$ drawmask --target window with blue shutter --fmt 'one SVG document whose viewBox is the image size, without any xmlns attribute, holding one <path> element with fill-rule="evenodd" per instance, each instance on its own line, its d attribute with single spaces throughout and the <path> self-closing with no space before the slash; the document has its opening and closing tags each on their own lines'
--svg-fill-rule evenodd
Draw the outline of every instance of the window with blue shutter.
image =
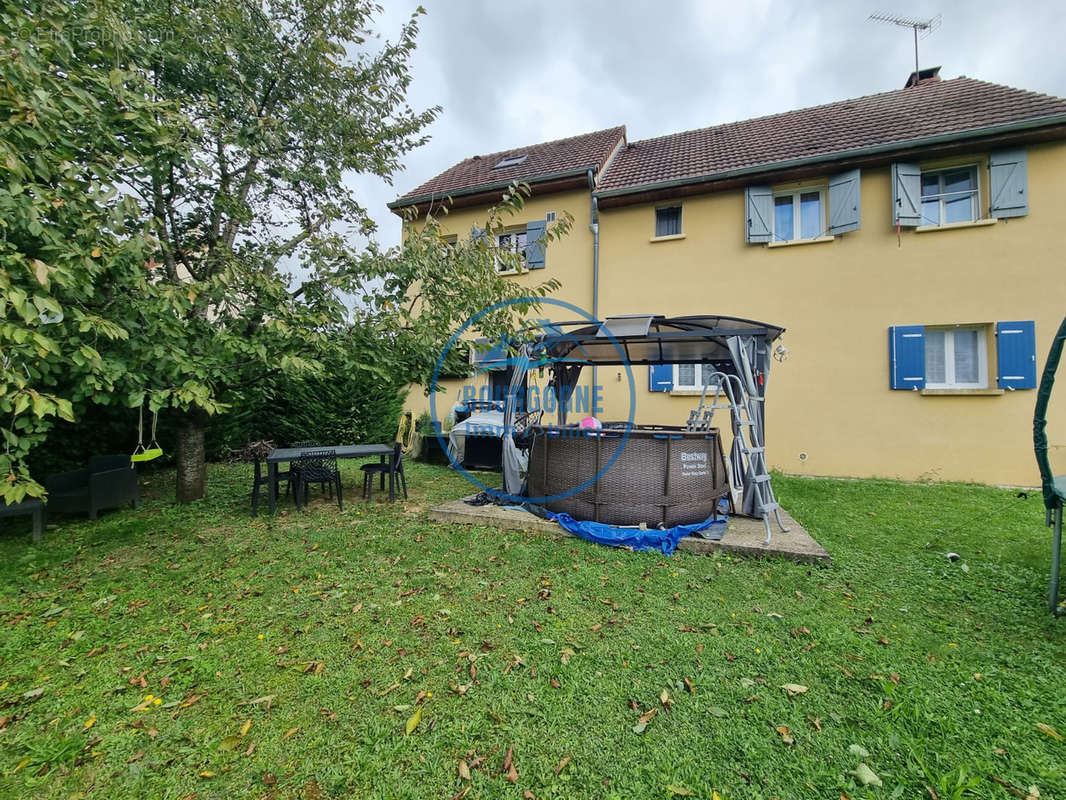
<svg viewBox="0 0 1066 800">
<path fill-rule="evenodd" d="M 921 219 L 921 171 L 918 165 L 904 162 L 897 162 L 892 164 L 891 169 L 893 226 L 898 225 L 902 227 L 916 227 L 922 224 Z"/>
<path fill-rule="evenodd" d="M 994 218 L 1007 218 L 1028 215 L 1027 157 L 1024 149 L 992 153 L 989 160 L 990 200 L 989 214 Z"/>
<path fill-rule="evenodd" d="M 833 235 L 859 230 L 861 223 L 860 169 L 855 169 L 833 176 L 829 182 L 829 215 L 828 234 Z"/>
<path fill-rule="evenodd" d="M 890 387 L 894 389 L 909 390 L 925 388 L 925 367 L 924 326 L 891 326 L 889 330 L 890 366 Z"/>
<path fill-rule="evenodd" d="M 472 226 L 470 238 L 472 242 L 479 242 L 487 239 L 487 234 L 485 228 L 480 228 L 476 226 Z"/>
<path fill-rule="evenodd" d="M 670 364 L 661 364 L 657 365 L 650 365 L 648 369 L 649 379 L 649 391 L 656 392 L 670 392 L 673 388 L 673 366 Z"/>
<path fill-rule="evenodd" d="M 997 351 L 997 377 L 1000 389 L 1034 389 L 1037 385 L 1035 322 L 1031 321 L 1015 321 L 1013 322 L 997 322 L 996 327 Z"/>
<path fill-rule="evenodd" d="M 546 262 L 546 220 L 535 220 L 526 225 L 526 240 L 524 255 L 527 268 L 532 270 L 545 268 Z"/>
<path fill-rule="evenodd" d="M 772 219 L 774 204 L 773 192 L 770 186 L 747 186 L 745 192 L 746 223 L 745 232 L 745 238 L 748 243 L 757 243 L 770 242 L 772 238 Z"/>
</svg>

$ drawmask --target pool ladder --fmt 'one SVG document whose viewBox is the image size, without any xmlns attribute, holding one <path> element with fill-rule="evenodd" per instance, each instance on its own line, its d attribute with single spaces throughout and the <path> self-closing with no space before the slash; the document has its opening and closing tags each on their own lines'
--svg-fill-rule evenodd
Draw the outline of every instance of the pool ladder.
<svg viewBox="0 0 1066 800">
<path fill-rule="evenodd" d="M 733 457 L 739 449 L 743 468 L 742 475 L 751 475 L 751 485 L 754 496 L 754 508 L 760 512 L 766 531 L 765 544 L 770 544 L 772 534 L 770 519 L 771 512 L 782 532 L 788 532 L 789 528 L 784 525 L 780 513 L 780 506 L 775 497 L 765 459 L 765 448 L 760 436 L 752 404 L 756 399 L 747 394 L 739 377 L 718 372 L 705 376 L 699 406 L 690 412 L 686 428 L 695 432 L 711 430 L 715 411 L 721 409 L 729 409 L 734 442 L 730 460 L 729 479 L 731 498 L 735 510 L 738 506 L 737 500 L 742 488 L 734 484 Z M 711 403 L 707 402 L 708 391 L 713 385 L 714 393 Z"/>
</svg>

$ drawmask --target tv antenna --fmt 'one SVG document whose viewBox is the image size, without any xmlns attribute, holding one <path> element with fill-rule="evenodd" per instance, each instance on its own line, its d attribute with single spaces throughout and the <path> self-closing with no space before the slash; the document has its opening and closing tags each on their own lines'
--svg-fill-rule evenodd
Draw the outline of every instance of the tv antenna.
<svg viewBox="0 0 1066 800">
<path fill-rule="evenodd" d="M 920 20 L 882 13 L 876 13 L 869 16 L 867 20 L 886 23 L 913 29 L 915 61 L 914 81 L 918 82 L 919 70 L 919 31 L 923 40 L 940 26 L 942 17 L 938 14 L 927 20 Z"/>
</svg>

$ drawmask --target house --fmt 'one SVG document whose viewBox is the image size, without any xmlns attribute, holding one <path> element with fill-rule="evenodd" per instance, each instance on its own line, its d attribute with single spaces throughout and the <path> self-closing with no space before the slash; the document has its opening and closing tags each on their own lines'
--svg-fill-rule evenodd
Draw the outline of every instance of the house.
<svg viewBox="0 0 1066 800">
<path fill-rule="evenodd" d="M 529 182 L 534 192 L 512 234 L 528 237 L 553 215 L 567 210 L 576 220 L 569 238 L 551 244 L 518 282 L 549 274 L 563 283 L 556 295 L 600 317 L 639 313 L 672 315 L 717 313 L 777 323 L 788 329 L 771 376 L 766 411 L 768 458 L 771 467 L 795 474 L 969 481 L 1016 485 L 1038 484 L 1030 434 L 1038 371 L 1066 307 L 1061 276 L 1066 200 L 1066 100 L 964 77 L 941 81 L 938 68 L 910 75 L 905 89 L 630 143 L 622 127 L 467 159 L 389 204 L 396 213 L 420 214 L 447 196 L 453 200 L 446 224 L 456 235 L 467 236 L 504 185 L 515 179 Z M 703 370 L 690 365 L 637 368 L 636 419 L 645 423 L 683 424 L 702 390 Z M 628 397 L 619 374 L 597 376 L 605 391 L 605 419 L 626 418 Z M 1066 457 L 1066 429 L 1051 427 L 1051 458 Z M 408 403 L 420 412 L 428 401 L 414 391 Z"/>
</svg>

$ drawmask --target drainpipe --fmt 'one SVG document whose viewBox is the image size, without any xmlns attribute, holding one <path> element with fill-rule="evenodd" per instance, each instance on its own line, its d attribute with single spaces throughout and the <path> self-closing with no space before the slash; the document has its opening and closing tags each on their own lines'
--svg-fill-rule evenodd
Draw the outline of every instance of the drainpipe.
<svg viewBox="0 0 1066 800">
<path fill-rule="evenodd" d="M 595 188 L 594 171 L 590 168 L 587 173 L 590 193 L 590 222 L 589 229 L 593 235 L 593 273 L 592 296 L 592 307 L 591 312 L 594 319 L 599 320 L 598 301 L 599 271 L 599 240 L 598 201 L 594 194 Z M 597 367 L 593 364 L 592 373 L 593 392 L 598 385 L 597 376 Z"/>
</svg>

